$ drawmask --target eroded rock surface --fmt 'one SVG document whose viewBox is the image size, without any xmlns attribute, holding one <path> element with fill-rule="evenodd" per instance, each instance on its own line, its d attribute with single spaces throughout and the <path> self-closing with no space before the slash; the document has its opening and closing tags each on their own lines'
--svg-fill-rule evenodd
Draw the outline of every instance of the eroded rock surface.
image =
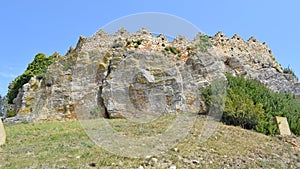
<svg viewBox="0 0 300 169">
<path fill-rule="evenodd" d="M 100 30 L 90 38 L 80 37 L 76 48 L 71 47 L 64 57 L 50 66 L 44 78 L 40 79 L 32 78 L 29 83 L 24 85 L 15 101 L 15 110 L 19 113 L 15 119 L 25 117 L 30 121 L 35 120 L 63 120 L 79 118 L 91 118 L 96 115 L 113 118 L 123 117 L 144 118 L 188 111 L 197 112 L 205 107 L 198 95 L 198 89 L 211 83 L 213 79 L 225 78 L 225 71 L 234 75 L 240 75 L 259 80 L 274 91 L 288 91 L 300 96 L 300 86 L 292 75 L 285 74 L 279 64 L 275 59 L 271 51 L 265 43 L 261 43 L 252 36 L 247 42 L 237 35 L 227 38 L 223 33 L 219 32 L 213 37 L 209 37 L 200 33 L 191 41 L 179 35 L 172 43 L 168 41 L 164 35 L 154 36 L 146 29 L 142 29 L 133 35 L 122 28 L 112 36 Z M 89 113 L 82 113 L 88 111 Z"/>
</svg>

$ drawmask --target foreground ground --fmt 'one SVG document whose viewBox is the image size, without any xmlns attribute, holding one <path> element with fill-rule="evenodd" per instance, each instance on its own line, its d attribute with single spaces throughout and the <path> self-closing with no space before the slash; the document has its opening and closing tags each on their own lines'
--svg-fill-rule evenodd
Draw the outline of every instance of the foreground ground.
<svg viewBox="0 0 300 169">
<path fill-rule="evenodd" d="M 82 128 L 79 122 L 75 121 L 63 122 L 49 122 L 30 124 L 6 125 L 7 138 L 7 142 L 4 146 L 0 147 L 0 168 L 141 168 L 171 168 L 175 166 L 178 168 L 300 168 L 300 160 L 299 137 L 291 137 L 287 138 L 266 136 L 255 132 L 242 129 L 238 127 L 228 126 L 219 123 L 217 131 L 207 141 L 200 143 L 198 137 L 201 133 L 203 124 L 204 117 L 198 116 L 193 128 L 185 139 L 181 140 L 179 143 L 170 148 L 162 154 L 144 158 L 131 158 L 118 156 L 106 151 L 92 142 Z M 137 125 L 129 125 L 123 120 L 110 120 L 110 124 L 119 132 L 130 134 L 137 134 Z M 166 124 L 166 121 L 161 121 L 149 127 L 153 129 L 162 130 Z"/>
</svg>

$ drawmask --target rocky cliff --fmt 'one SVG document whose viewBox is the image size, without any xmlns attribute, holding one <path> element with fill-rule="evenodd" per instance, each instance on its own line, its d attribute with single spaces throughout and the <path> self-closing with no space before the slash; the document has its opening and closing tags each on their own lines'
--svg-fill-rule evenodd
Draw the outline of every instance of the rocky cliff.
<svg viewBox="0 0 300 169">
<path fill-rule="evenodd" d="M 80 37 L 76 47 L 70 48 L 66 55 L 49 67 L 43 79 L 32 78 L 29 83 L 25 84 L 15 100 L 15 109 L 18 113 L 16 118 L 25 117 L 29 120 L 63 120 L 79 118 L 89 118 L 96 115 L 112 118 L 125 117 L 133 117 L 146 119 L 163 114 L 169 114 L 190 111 L 196 112 L 204 109 L 204 105 L 197 93 L 199 88 L 207 86 L 213 79 L 224 78 L 225 71 L 234 75 L 241 75 L 258 80 L 273 90 L 291 92 L 300 97 L 300 85 L 292 75 L 283 73 L 281 66 L 275 59 L 271 51 L 265 43 L 261 43 L 253 37 L 246 41 L 237 35 L 228 38 L 220 32 L 211 37 L 199 33 L 193 40 L 189 40 L 182 36 L 179 36 L 170 42 L 164 35 L 154 36 L 146 29 L 142 29 L 134 34 L 129 33 L 125 29 L 121 29 L 112 35 L 106 33 L 101 30 L 96 33 L 90 38 Z M 88 114 L 84 113 L 89 110 Z"/>
</svg>

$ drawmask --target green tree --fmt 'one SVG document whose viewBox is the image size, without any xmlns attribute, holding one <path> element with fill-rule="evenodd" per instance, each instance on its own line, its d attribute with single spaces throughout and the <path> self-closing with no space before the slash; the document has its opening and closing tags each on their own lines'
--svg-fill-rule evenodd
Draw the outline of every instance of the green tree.
<svg viewBox="0 0 300 169">
<path fill-rule="evenodd" d="M 264 112 L 263 105 L 259 103 L 255 104 L 254 103 L 252 99 L 248 96 L 248 94 L 243 91 L 236 93 L 232 88 L 228 88 L 227 95 L 224 112 L 222 119 L 225 123 L 233 125 L 240 126 L 246 129 L 253 129 L 257 126 L 261 124 L 260 121 L 263 117 L 264 116 Z"/>
<path fill-rule="evenodd" d="M 13 101 L 17 96 L 19 92 L 19 90 L 24 84 L 28 83 L 31 78 L 31 77 L 36 76 L 43 77 L 49 65 L 50 65 L 55 61 L 56 57 L 57 54 L 51 55 L 53 56 L 47 57 L 45 54 L 39 53 L 35 56 L 34 60 L 28 65 L 28 66 L 24 73 L 19 76 L 13 80 L 10 84 L 8 88 L 9 88 L 7 96 L 8 102 L 9 104 L 13 104 Z"/>
</svg>

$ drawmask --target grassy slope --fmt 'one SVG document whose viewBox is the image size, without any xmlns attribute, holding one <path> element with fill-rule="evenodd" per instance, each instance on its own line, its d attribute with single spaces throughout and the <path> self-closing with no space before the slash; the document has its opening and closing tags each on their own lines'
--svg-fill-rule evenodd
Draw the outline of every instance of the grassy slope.
<svg viewBox="0 0 300 169">
<path fill-rule="evenodd" d="M 32 124 L 23 124 L 6 126 L 7 138 L 7 144 L 0 148 L 0 168 L 94 168 L 88 165 L 92 163 L 98 168 L 137 168 L 142 165 L 145 168 L 168 168 L 172 165 L 176 165 L 179 168 L 290 168 L 296 168 L 300 163 L 300 150 L 295 148 L 290 144 L 286 143 L 275 137 L 270 137 L 250 131 L 244 130 L 238 127 L 226 126 L 220 123 L 218 129 L 210 139 L 204 143 L 199 142 L 198 137 L 201 132 L 203 121 L 203 117 L 197 117 L 197 120 L 189 135 L 183 140 L 163 154 L 151 157 L 147 159 L 134 159 L 115 155 L 108 152 L 94 144 L 88 137 L 80 125 L 78 121 L 64 122 L 48 122 Z M 124 122 L 117 120 L 111 120 L 112 126 L 123 126 Z M 136 131 L 135 126 L 131 125 L 122 132 L 132 132 Z M 160 129 L 166 123 L 159 123 L 156 128 Z M 117 132 L 121 129 L 116 127 Z"/>
</svg>

